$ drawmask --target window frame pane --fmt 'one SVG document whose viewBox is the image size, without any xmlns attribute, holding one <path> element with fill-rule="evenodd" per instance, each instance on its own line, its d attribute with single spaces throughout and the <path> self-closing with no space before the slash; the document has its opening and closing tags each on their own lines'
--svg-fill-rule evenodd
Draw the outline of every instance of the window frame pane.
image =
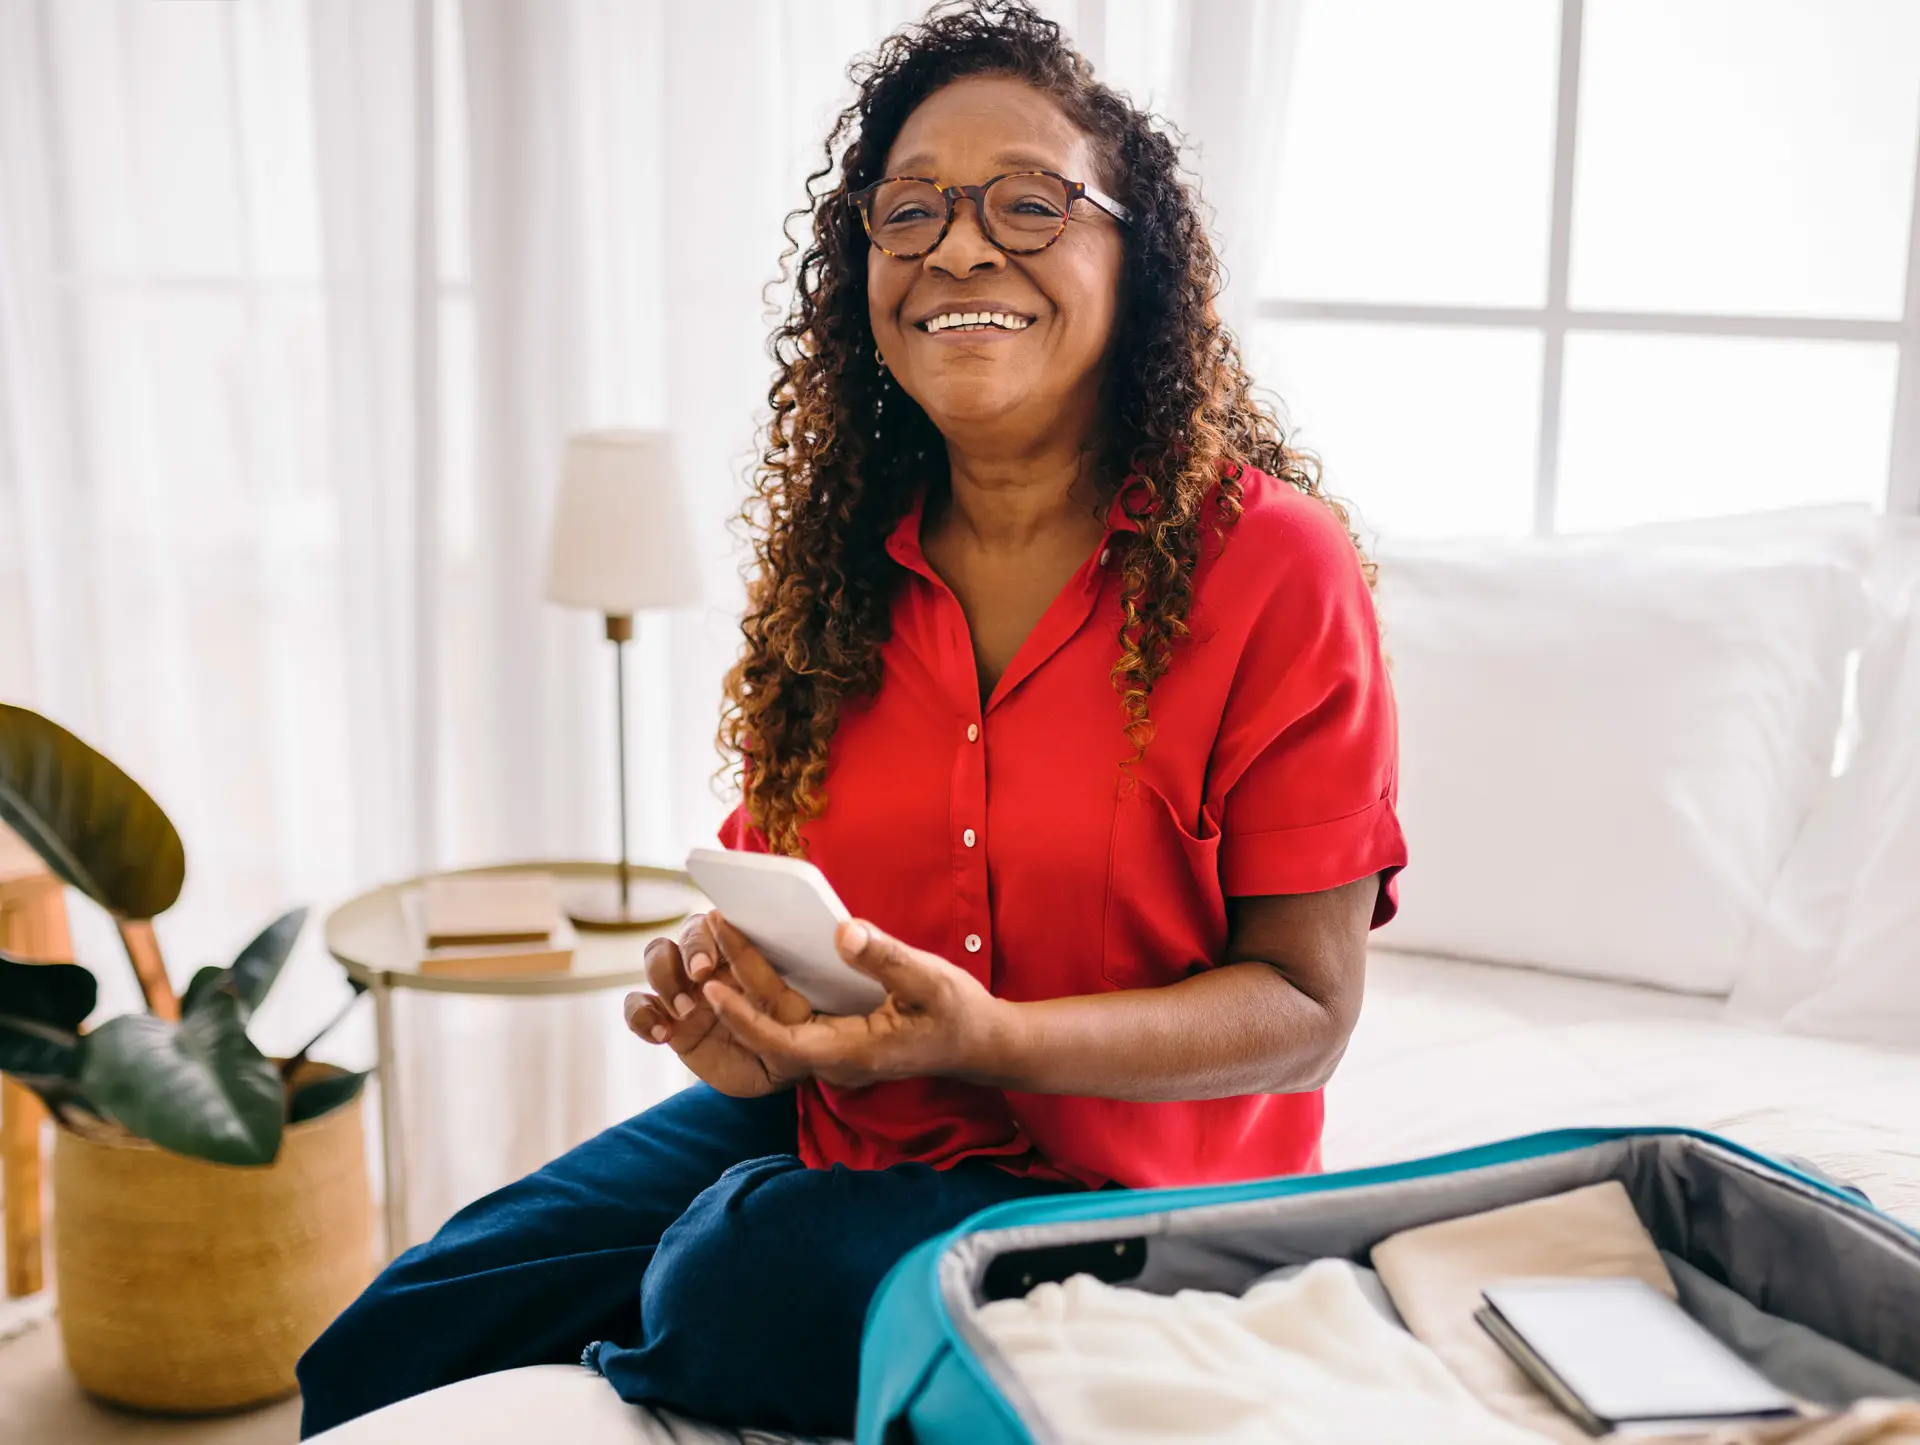
<svg viewBox="0 0 1920 1445">
<path fill-rule="evenodd" d="M 1904 312 L 1898 319 L 1645 312 L 1609 312 L 1575 309 L 1568 302 L 1573 177 L 1580 117 L 1580 81 L 1586 0 L 1559 0 L 1561 23 L 1548 291 L 1545 305 L 1505 307 L 1333 301 L 1277 295 L 1268 287 L 1254 310 L 1260 322 L 1308 320 L 1394 324 L 1536 329 L 1545 337 L 1536 482 L 1535 533 L 1545 535 L 1555 530 L 1566 341 L 1569 331 L 1589 331 L 1895 343 L 1898 353 L 1888 470 L 1880 501 L 1890 513 L 1920 514 L 1920 138 L 1916 138 L 1912 209 L 1908 221 Z"/>
</svg>

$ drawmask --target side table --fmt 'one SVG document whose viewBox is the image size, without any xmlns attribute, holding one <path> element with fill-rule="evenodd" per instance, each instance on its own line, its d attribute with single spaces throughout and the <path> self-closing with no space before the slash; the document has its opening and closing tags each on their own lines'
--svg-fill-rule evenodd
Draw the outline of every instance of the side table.
<svg viewBox="0 0 1920 1445">
<path fill-rule="evenodd" d="M 680 918 L 704 905 L 704 899 L 679 870 L 630 866 L 630 875 L 642 888 L 665 892 L 661 915 L 678 906 L 678 916 L 658 929 L 626 932 L 578 932 L 573 966 L 566 971 L 493 977 L 420 972 L 417 942 L 402 913 L 402 896 L 425 882 L 428 875 L 382 886 L 344 902 L 329 913 L 324 926 L 326 948 L 352 979 L 366 986 L 374 1001 L 385 1192 L 386 1256 L 391 1259 L 406 1247 L 406 1170 L 398 1102 L 392 1003 L 395 990 L 507 996 L 558 996 L 645 983 L 644 947 L 654 938 L 676 936 Z M 618 877 L 615 863 L 567 861 L 520 863 L 456 871 L 458 876 L 535 872 L 554 875 L 564 900 L 570 885 L 604 887 Z"/>
</svg>

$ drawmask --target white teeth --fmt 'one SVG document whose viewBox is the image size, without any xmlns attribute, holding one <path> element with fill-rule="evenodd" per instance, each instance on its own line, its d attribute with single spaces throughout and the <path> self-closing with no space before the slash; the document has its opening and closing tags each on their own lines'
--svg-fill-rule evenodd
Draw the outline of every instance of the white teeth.
<svg viewBox="0 0 1920 1445">
<path fill-rule="evenodd" d="M 1009 313 L 995 312 L 978 312 L 974 313 L 944 313 L 928 320 L 923 325 L 925 330 L 930 333 L 959 328 L 982 328 L 990 326 L 1011 331 L 1021 331 L 1031 324 L 1031 319 Z"/>
</svg>

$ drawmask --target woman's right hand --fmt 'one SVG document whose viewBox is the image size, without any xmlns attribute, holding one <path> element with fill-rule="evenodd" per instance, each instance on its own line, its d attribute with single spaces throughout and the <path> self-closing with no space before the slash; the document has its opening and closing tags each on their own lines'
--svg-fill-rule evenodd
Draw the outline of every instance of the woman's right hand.
<svg viewBox="0 0 1920 1445">
<path fill-rule="evenodd" d="M 767 1013 L 785 1023 L 803 1023 L 813 1012 L 805 999 L 784 984 L 762 955 L 729 927 L 730 949 L 722 949 L 714 915 L 696 914 L 687 918 L 677 941 L 661 938 L 648 943 L 645 956 L 651 993 L 633 992 L 624 1001 L 628 1028 L 647 1042 L 669 1045 L 693 1074 L 719 1091 L 734 1097 L 758 1097 L 792 1087 L 802 1076 L 772 1070 L 759 1054 L 743 1044 L 704 998 L 703 985 L 718 978 L 744 994 Z"/>
</svg>

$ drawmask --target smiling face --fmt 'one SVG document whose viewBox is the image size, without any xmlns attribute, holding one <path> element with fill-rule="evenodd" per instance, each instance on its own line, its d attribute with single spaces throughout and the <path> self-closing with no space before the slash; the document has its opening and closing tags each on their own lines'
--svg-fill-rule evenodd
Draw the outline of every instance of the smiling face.
<svg viewBox="0 0 1920 1445">
<path fill-rule="evenodd" d="M 1008 255 L 986 238 L 973 202 L 959 200 L 948 233 L 932 252 L 908 261 L 872 248 L 869 253 L 868 298 L 872 328 L 880 352 L 900 386 L 921 405 L 949 442 L 970 450 L 1017 452 L 1069 434 L 1083 443 L 1093 423 L 1116 318 L 1123 252 L 1120 225 L 1091 202 L 1081 199 L 1058 240 L 1038 254 Z M 1088 137 L 1045 94 L 1014 78 L 984 75 L 956 81 L 931 94 L 908 117 L 887 156 L 885 175 L 933 177 L 945 185 L 979 184 L 1011 171 L 1046 170 L 1102 188 L 1107 185 Z"/>
</svg>

